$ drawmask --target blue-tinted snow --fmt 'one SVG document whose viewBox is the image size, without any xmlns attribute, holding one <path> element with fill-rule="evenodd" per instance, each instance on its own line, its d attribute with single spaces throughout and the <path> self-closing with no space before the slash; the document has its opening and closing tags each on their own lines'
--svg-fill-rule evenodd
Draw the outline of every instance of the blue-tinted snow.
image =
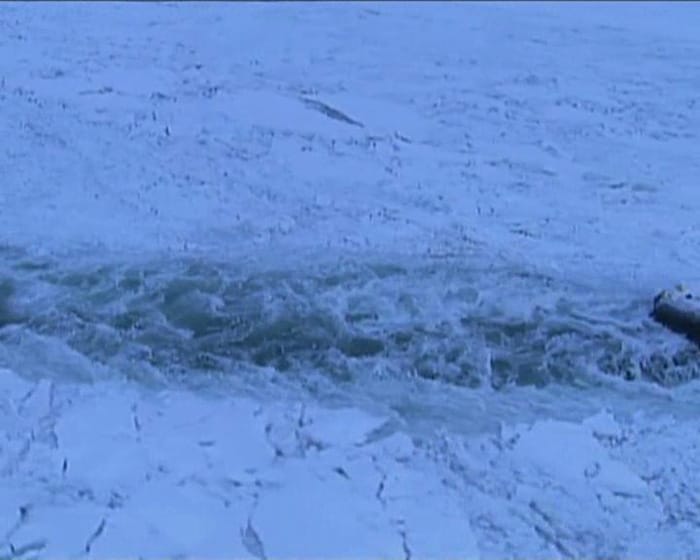
<svg viewBox="0 0 700 560">
<path fill-rule="evenodd" d="M 647 320 L 653 294 L 678 282 L 697 283 L 700 246 L 697 145 L 700 126 L 700 6 L 689 3 L 363 3 L 5 4 L 0 12 L 0 341 L 0 452 L 0 558 L 96 556 L 155 557 L 690 557 L 700 551 L 697 350 Z"/>
</svg>

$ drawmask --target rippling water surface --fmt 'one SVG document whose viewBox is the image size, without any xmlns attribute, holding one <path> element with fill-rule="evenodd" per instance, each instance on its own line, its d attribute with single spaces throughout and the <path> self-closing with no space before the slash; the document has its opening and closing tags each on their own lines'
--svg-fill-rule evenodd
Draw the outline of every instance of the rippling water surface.
<svg viewBox="0 0 700 560">
<path fill-rule="evenodd" d="M 241 378 L 246 385 L 279 384 L 323 396 L 358 392 L 408 413 L 412 400 L 426 404 L 429 392 L 441 392 L 443 397 L 435 406 L 444 409 L 448 391 L 461 395 L 511 393 L 522 387 L 534 404 L 538 390 L 561 391 L 573 398 L 617 379 L 617 391 L 656 385 L 673 387 L 700 376 L 698 349 L 664 332 L 648 318 L 648 299 L 601 291 L 517 268 L 483 263 L 483 259 L 455 258 L 411 260 L 404 258 L 336 258 L 301 267 L 227 263 L 198 258 L 141 262 L 67 262 L 50 258 L 36 258 L 18 249 L 4 249 L 0 297 L 0 365 L 33 374 L 92 379 L 97 375 L 130 375 L 149 382 L 200 382 L 211 379 Z"/>
</svg>

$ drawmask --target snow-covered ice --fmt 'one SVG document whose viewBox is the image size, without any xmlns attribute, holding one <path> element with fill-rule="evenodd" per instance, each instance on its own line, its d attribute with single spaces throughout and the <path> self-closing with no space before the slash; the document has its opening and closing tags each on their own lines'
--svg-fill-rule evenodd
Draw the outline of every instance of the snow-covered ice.
<svg viewBox="0 0 700 560">
<path fill-rule="evenodd" d="M 700 127 L 700 5 L 689 3 L 63 3 L 7 3 L 0 8 L 0 180 L 0 558 L 149 557 L 656 558 L 700 555 L 700 349 L 654 323 L 648 316 L 654 294 L 679 282 L 697 284 L 700 257 L 698 131 Z"/>
</svg>

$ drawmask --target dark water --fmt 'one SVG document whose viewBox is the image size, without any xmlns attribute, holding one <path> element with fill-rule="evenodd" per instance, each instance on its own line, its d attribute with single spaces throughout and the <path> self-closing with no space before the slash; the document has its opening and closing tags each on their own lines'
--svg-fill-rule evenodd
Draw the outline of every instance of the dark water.
<svg viewBox="0 0 700 560">
<path fill-rule="evenodd" d="M 193 258 L 144 263 L 68 263 L 60 260 L 30 258 L 25 252 L 4 250 L 0 281 L 0 366 L 22 368 L 22 354 L 34 354 L 25 367 L 35 367 L 42 359 L 47 370 L 57 354 L 37 348 L 55 343 L 71 355 L 76 368 L 89 368 L 91 364 L 108 369 L 139 368 L 166 376 L 214 374 L 234 375 L 243 368 L 300 380 L 311 371 L 340 384 L 352 383 L 376 370 L 400 380 L 418 378 L 469 388 L 489 387 L 498 390 L 512 386 L 576 385 L 593 383 L 602 376 L 615 376 L 631 381 L 675 385 L 700 376 L 700 351 L 661 329 L 648 318 L 648 299 L 598 293 L 523 270 L 491 267 L 447 259 L 419 262 L 397 259 L 391 262 L 341 259 L 322 265 L 280 269 L 219 263 Z"/>
</svg>

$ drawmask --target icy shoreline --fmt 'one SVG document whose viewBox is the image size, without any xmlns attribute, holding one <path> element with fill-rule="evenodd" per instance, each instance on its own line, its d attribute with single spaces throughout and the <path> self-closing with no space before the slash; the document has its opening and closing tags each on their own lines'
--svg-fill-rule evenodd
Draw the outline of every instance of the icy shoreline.
<svg viewBox="0 0 700 560">
<path fill-rule="evenodd" d="M 444 432 L 429 438 L 409 437 L 384 417 L 352 409 L 331 409 L 299 402 L 260 402 L 249 398 L 195 394 L 191 391 L 149 390 L 133 383 L 102 382 L 92 385 L 26 381 L 6 369 L 0 372 L 1 449 L 0 458 L 0 552 L 3 558 L 72 558 L 84 556 L 242 558 L 342 557 L 352 550 L 357 557 L 431 558 L 552 557 L 683 557 L 700 546 L 698 454 L 689 452 L 700 445 L 698 423 L 637 414 L 632 422 L 618 421 L 606 410 L 579 423 L 550 420 L 518 425 L 503 424 L 498 433 L 463 437 Z"/>
</svg>

